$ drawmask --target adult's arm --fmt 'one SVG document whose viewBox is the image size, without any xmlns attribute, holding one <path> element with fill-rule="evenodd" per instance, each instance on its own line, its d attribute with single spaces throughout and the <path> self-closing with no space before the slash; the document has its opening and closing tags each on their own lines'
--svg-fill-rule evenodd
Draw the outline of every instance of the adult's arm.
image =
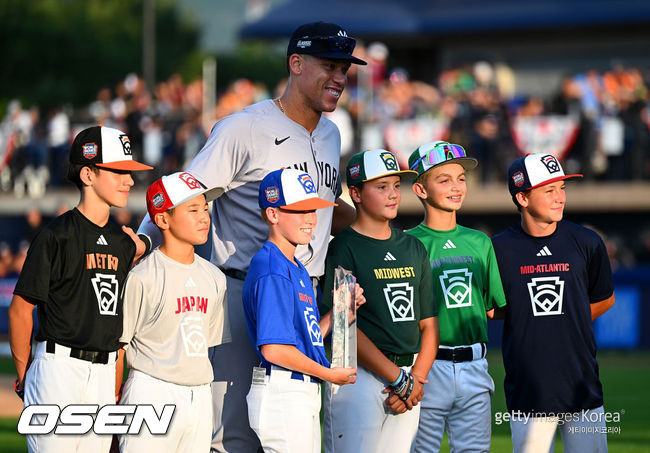
<svg viewBox="0 0 650 453">
<path fill-rule="evenodd" d="M 335 202 L 339 205 L 334 208 L 331 231 L 332 236 L 337 234 L 348 226 L 354 221 L 356 216 L 356 212 L 355 208 L 339 197 Z"/>
</svg>

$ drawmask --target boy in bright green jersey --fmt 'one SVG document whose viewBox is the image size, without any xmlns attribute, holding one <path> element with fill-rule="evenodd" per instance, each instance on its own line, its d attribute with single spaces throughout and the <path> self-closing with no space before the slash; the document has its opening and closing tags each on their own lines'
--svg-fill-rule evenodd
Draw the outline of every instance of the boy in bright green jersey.
<svg viewBox="0 0 650 453">
<path fill-rule="evenodd" d="M 328 384 L 324 396 L 323 440 L 325 453 L 409 453 L 418 425 L 422 387 L 433 362 L 438 343 L 438 333 L 431 272 L 427 252 L 421 242 L 399 230 L 390 227 L 389 221 L 396 217 L 401 197 L 400 177 L 415 177 L 415 172 L 400 170 L 395 158 L 388 150 L 376 149 L 356 154 L 350 160 L 346 169 L 349 192 L 357 211 L 356 220 L 332 240 L 328 248 L 322 305 L 331 310 L 334 269 L 339 265 L 352 272 L 363 289 L 367 302 L 357 310 L 358 356 L 357 379 L 356 384 L 340 387 L 336 393 Z"/>
<path fill-rule="evenodd" d="M 456 213 L 461 207 L 467 191 L 465 170 L 476 168 L 478 161 L 467 156 L 462 146 L 443 142 L 433 142 L 421 146 L 412 153 L 409 159 L 409 168 L 417 172 L 418 176 L 412 188 L 424 206 L 425 216 L 421 224 L 407 232 L 421 240 L 429 254 L 433 277 L 434 294 L 439 311 L 440 345 L 436 359 L 425 384 L 418 432 L 413 451 L 438 451 L 446 427 L 451 451 L 488 452 L 490 448 L 491 426 L 491 414 L 490 397 L 494 390 L 494 384 L 488 373 L 488 365 L 485 359 L 487 338 L 487 318 L 493 316 L 495 306 L 505 306 L 505 297 L 491 240 L 483 233 L 456 224 Z"/>
</svg>

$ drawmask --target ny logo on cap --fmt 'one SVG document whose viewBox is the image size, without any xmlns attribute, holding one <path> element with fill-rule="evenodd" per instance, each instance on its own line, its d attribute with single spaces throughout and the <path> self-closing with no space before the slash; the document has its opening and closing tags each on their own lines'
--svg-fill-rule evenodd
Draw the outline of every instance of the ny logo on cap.
<svg viewBox="0 0 650 453">
<path fill-rule="evenodd" d="M 200 189 L 202 188 L 200 183 L 190 174 L 186 172 L 179 174 L 179 178 L 187 185 L 189 189 L 193 190 Z"/>
<path fill-rule="evenodd" d="M 380 156 L 385 165 L 386 169 L 389 171 L 399 171 L 399 167 L 395 158 L 391 153 L 386 151 L 381 153 Z"/>
<path fill-rule="evenodd" d="M 546 155 L 541 158 L 541 162 L 544 164 L 550 174 L 555 173 L 561 171 L 561 168 L 557 160 L 554 156 L 550 155 Z"/>
<path fill-rule="evenodd" d="M 308 174 L 304 173 L 304 174 L 299 175 L 298 180 L 302 186 L 305 191 L 306 194 L 315 193 L 316 191 L 314 183 L 310 176 Z"/>
<path fill-rule="evenodd" d="M 123 148 L 124 155 L 132 155 L 131 146 L 129 137 L 125 134 L 118 135 L 120 140 Z"/>
</svg>

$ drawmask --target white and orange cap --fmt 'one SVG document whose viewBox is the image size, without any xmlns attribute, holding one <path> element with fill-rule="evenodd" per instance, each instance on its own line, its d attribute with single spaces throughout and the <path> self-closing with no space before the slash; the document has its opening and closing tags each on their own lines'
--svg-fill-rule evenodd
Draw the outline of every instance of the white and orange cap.
<svg viewBox="0 0 650 453">
<path fill-rule="evenodd" d="M 160 178 L 150 185 L 147 191 L 146 196 L 147 210 L 152 221 L 153 221 L 156 214 L 161 213 L 180 205 L 200 195 L 205 194 L 206 201 L 211 201 L 217 197 L 219 193 L 219 188 L 209 189 L 207 188 L 188 172 L 177 172 Z"/>
<path fill-rule="evenodd" d="M 336 203 L 328 201 L 319 197 L 314 182 L 309 174 L 295 169 L 280 169 L 267 174 L 263 179 L 259 187 L 258 200 L 259 208 L 264 209 L 270 207 L 296 211 L 307 211 L 336 206 Z"/>
</svg>

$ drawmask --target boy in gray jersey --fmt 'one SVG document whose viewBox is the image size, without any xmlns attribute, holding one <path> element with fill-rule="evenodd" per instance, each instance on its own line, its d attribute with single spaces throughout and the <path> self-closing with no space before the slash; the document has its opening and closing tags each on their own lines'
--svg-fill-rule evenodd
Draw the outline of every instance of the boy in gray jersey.
<svg viewBox="0 0 650 453">
<path fill-rule="evenodd" d="M 212 397 L 210 385 L 213 379 L 212 367 L 208 357 L 208 348 L 231 340 L 226 324 L 224 297 L 226 286 L 226 277 L 219 269 L 194 253 L 194 246 L 206 242 L 210 223 L 207 201 L 212 199 L 213 191 L 207 191 L 190 173 L 181 172 L 165 176 L 153 183 L 147 191 L 147 208 L 151 219 L 160 229 L 163 239 L 162 244 L 143 260 L 129 273 L 124 292 L 124 327 L 120 342 L 125 344 L 127 363 L 131 371 L 124 388 L 121 404 L 152 404 L 160 417 L 163 412 L 163 405 L 175 405 L 175 412 L 166 435 L 153 436 L 146 427 L 137 435 L 121 435 L 120 440 L 120 452 L 196 452 L 209 450 L 212 436 Z"/>
</svg>

